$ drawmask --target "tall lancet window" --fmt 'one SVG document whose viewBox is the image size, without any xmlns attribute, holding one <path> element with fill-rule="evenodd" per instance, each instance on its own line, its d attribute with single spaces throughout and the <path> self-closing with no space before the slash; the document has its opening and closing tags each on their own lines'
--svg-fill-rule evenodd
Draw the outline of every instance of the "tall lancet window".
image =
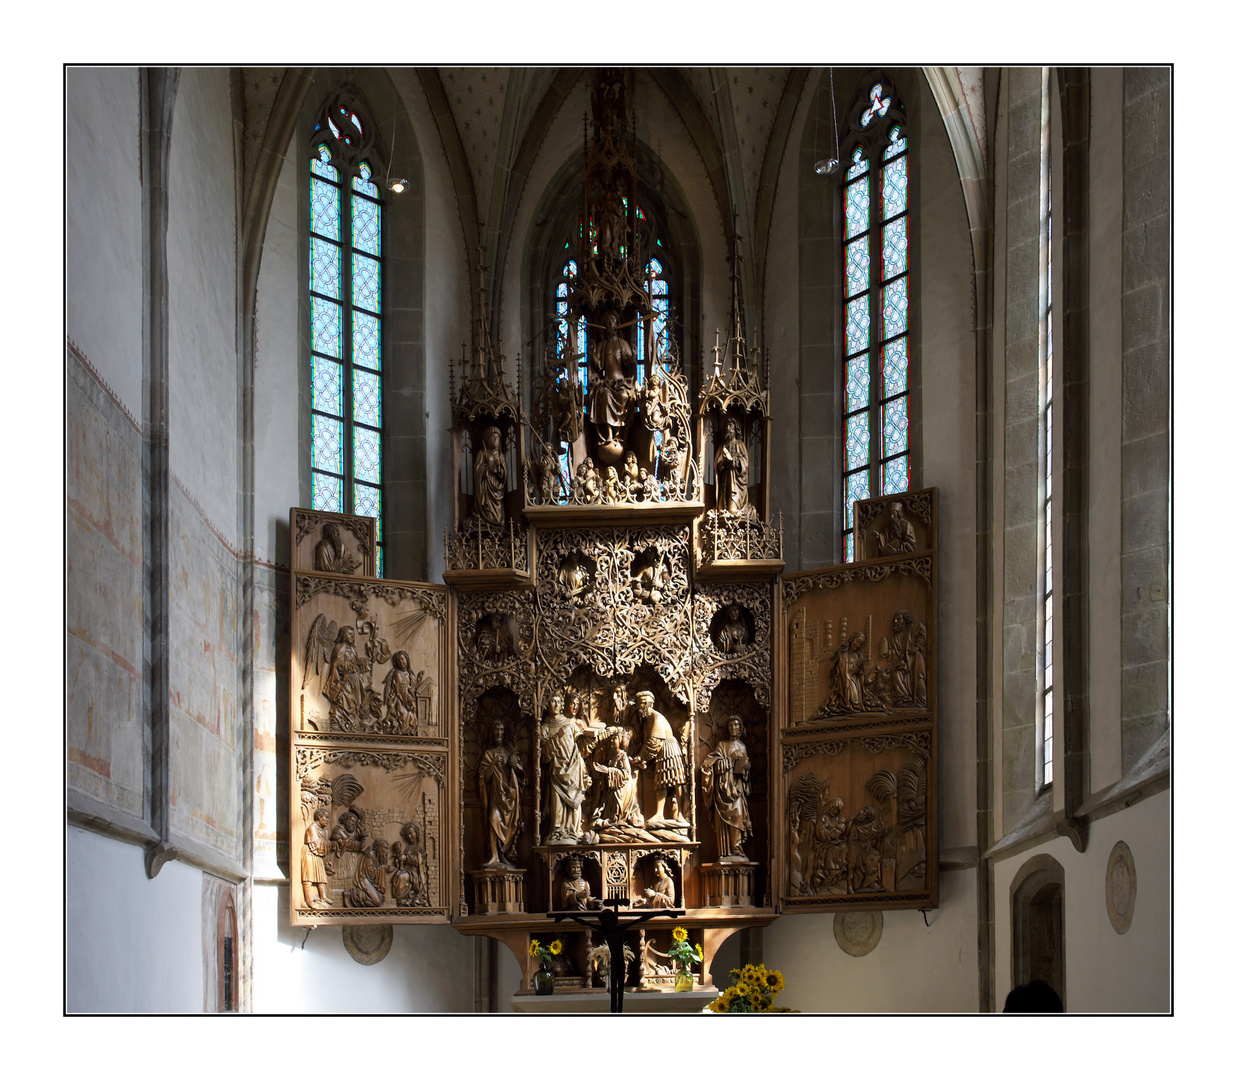
<svg viewBox="0 0 1237 1080">
<path fill-rule="evenodd" d="M 851 110 L 851 132 L 843 151 L 843 411 L 843 549 L 846 562 L 854 559 L 854 503 L 859 499 L 907 490 L 911 486 L 909 382 L 909 161 L 906 117 L 893 85 L 882 76 L 867 83 Z"/>
<path fill-rule="evenodd" d="M 311 323 L 311 456 L 312 506 L 317 509 L 377 517 L 378 573 L 382 573 L 383 541 L 382 375 L 383 207 L 375 177 L 379 171 L 374 155 L 374 132 L 358 101 L 343 91 L 327 101 L 314 128 L 310 146 L 310 229 L 309 272 Z"/>
<path fill-rule="evenodd" d="M 1044 68 L 1042 79 L 1040 201 L 1040 270 L 1039 293 L 1040 321 L 1040 430 L 1042 486 L 1042 607 L 1040 619 L 1040 709 L 1038 737 L 1040 789 L 1052 785 L 1054 770 L 1054 615 L 1055 601 L 1053 545 L 1054 517 L 1054 395 L 1052 213 L 1051 126 L 1049 68 Z"/>
</svg>

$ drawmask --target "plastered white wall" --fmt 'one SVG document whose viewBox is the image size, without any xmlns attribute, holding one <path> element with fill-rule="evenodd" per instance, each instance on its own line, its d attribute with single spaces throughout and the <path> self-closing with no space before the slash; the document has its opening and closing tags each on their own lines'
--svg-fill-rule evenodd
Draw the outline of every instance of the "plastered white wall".
<svg viewBox="0 0 1237 1080">
<path fill-rule="evenodd" d="M 474 942 L 447 925 L 394 926 L 391 952 L 377 964 L 365 966 L 353 960 L 346 950 L 339 927 L 293 928 L 289 925 L 287 886 L 256 886 L 253 907 L 254 935 L 254 1010 L 266 1013 L 323 1013 L 329 1001 L 347 1001 L 349 1013 L 377 1013 L 472 1012 L 473 1006 Z"/>
<path fill-rule="evenodd" d="M 225 541 L 237 547 L 238 362 L 236 348 L 236 245 L 234 167 L 228 69 L 187 67 L 182 71 L 177 95 L 169 156 L 169 191 L 167 246 L 169 359 L 169 457 L 171 470 Z"/>
<path fill-rule="evenodd" d="M 66 1001 L 69 1012 L 202 1012 L 204 990 L 202 944 L 202 872 L 184 863 L 168 862 L 153 881 L 146 876 L 142 848 L 70 826 L 66 832 L 66 864 L 73 869 L 65 877 Z"/>
<path fill-rule="evenodd" d="M 143 291 L 139 117 L 140 113 L 139 79 L 137 68 L 69 67 L 66 72 L 65 103 L 65 242 L 67 254 L 65 272 L 67 333 L 135 421 L 142 423 L 142 295 Z"/>
<path fill-rule="evenodd" d="M 1065 1008 L 1070 1013 L 1121 1013 L 1164 1012 L 1171 1008 L 1171 845 L 1170 792 L 1164 792 L 1093 824 L 1086 852 L 1078 853 L 1067 838 L 1058 837 L 994 865 L 996 992 L 998 1010 L 1011 988 L 1011 885 L 1021 865 L 1037 854 L 1049 854 L 1064 870 Z M 1105 886 L 1108 861 L 1114 844 L 1121 839 L 1129 846 L 1135 866 L 1136 890 L 1133 919 L 1125 935 L 1116 933 L 1108 919 Z"/>
</svg>

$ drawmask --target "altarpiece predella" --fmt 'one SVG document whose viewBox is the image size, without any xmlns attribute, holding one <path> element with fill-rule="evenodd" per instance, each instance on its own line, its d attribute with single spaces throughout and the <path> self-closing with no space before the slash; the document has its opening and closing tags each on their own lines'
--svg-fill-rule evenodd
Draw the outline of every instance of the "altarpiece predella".
<svg viewBox="0 0 1237 1080">
<path fill-rule="evenodd" d="M 649 270 L 654 225 L 640 210 L 623 74 L 603 73 L 592 92 L 592 133 L 584 148 L 579 247 L 565 297 L 526 395 L 519 357 L 515 387 L 479 313 L 471 349 L 451 372 L 456 504 L 443 585 L 375 578 L 373 519 L 293 508 L 290 814 L 291 924 L 300 926 L 439 921 L 505 941 L 522 964 L 530 990 L 529 939 L 560 937 L 565 947 L 552 963 L 561 990 L 604 988 L 606 952 L 589 929 L 553 917 L 616 905 L 651 914 L 630 936 L 629 986 L 672 990 L 671 930 L 682 925 L 706 957 L 695 977 L 707 987 L 716 948 L 737 929 L 768 924 L 780 913 L 937 905 L 936 509 L 933 489 L 857 502 L 854 563 L 783 575 L 781 524 L 769 515 L 768 358 L 746 342 L 732 240 L 730 325 L 693 387 L 679 356 L 679 338 Z"/>
</svg>

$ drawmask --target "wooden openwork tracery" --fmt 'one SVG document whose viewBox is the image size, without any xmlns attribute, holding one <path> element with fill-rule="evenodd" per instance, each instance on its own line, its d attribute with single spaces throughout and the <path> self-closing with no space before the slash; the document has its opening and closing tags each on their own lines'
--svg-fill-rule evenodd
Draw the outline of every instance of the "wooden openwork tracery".
<svg viewBox="0 0 1237 1080">
<path fill-rule="evenodd" d="M 648 290 L 632 267 L 642 258 L 632 216 L 603 217 L 634 190 L 622 73 L 605 73 L 594 95 L 594 132 L 585 154 L 583 220 L 595 223 L 595 249 L 578 272 L 569 310 L 606 331 L 587 344 L 620 357 L 588 391 L 560 376 L 535 386 L 532 414 L 526 416 L 479 324 L 477 353 L 451 388 L 457 440 L 455 529 L 447 536 L 447 586 L 372 578 L 372 529 L 336 521 L 328 539 L 351 557 L 328 572 L 313 561 L 329 520 L 295 508 L 291 686 L 292 924 L 440 920 L 506 941 L 531 977 L 529 937 L 561 936 L 566 947 L 554 965 L 561 990 L 604 992 L 597 940 L 565 923 L 547 931 L 547 917 L 616 901 L 654 914 L 630 935 L 630 988 L 671 989 L 670 931 L 681 924 L 705 952 L 700 984 L 712 985 L 712 955 L 733 930 L 766 924 L 780 912 L 935 905 L 937 897 L 936 510 L 931 489 L 856 504 L 857 562 L 782 576 L 780 529 L 770 519 L 767 489 L 700 465 L 723 446 L 728 424 L 769 475 L 767 373 L 746 349 L 736 289 L 730 342 L 692 413 L 674 363 L 645 363 L 646 381 L 627 379 L 612 330 L 631 348 L 636 323 L 650 313 Z M 631 452 L 637 472 L 595 482 L 585 465 L 621 469 Z M 717 529 L 746 530 L 749 547 L 718 546 Z M 549 449 L 553 482 L 543 486 L 537 458 Z M 683 456 L 671 468 L 664 463 L 671 438 Z M 609 378 L 612 401 L 590 397 Z M 477 465 L 488 439 L 497 458 Z"/>
</svg>

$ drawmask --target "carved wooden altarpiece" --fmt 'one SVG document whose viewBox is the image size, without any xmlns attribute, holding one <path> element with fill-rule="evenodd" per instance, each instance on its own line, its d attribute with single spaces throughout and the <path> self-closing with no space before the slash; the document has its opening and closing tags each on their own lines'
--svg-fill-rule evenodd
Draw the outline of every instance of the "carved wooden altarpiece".
<svg viewBox="0 0 1237 1080">
<path fill-rule="evenodd" d="M 767 361 L 745 345 L 736 276 L 729 334 L 692 406 L 672 320 L 659 320 L 646 267 L 651 223 L 637 220 L 635 161 L 623 72 L 602 72 L 592 93 L 593 129 L 584 154 L 581 221 L 591 223 L 565 298 L 567 331 L 548 349 L 525 410 L 477 309 L 472 350 L 451 382 L 456 484 L 454 529 L 446 535 L 446 586 L 373 579 L 372 544 L 355 546 L 358 561 L 314 562 L 327 516 L 294 509 L 291 779 L 292 924 L 439 921 L 505 941 L 525 970 L 521 992 L 531 992 L 530 938 L 564 941 L 554 965 L 559 992 L 604 992 L 604 958 L 589 930 L 553 917 L 611 902 L 660 912 L 629 934 L 631 988 L 672 990 L 671 931 L 682 925 L 704 954 L 697 985 L 712 986 L 715 950 L 735 930 L 768 924 L 782 911 L 935 906 L 937 896 L 936 525 L 933 490 L 857 503 L 858 563 L 783 576 L 781 527 L 770 519 Z"/>
</svg>

